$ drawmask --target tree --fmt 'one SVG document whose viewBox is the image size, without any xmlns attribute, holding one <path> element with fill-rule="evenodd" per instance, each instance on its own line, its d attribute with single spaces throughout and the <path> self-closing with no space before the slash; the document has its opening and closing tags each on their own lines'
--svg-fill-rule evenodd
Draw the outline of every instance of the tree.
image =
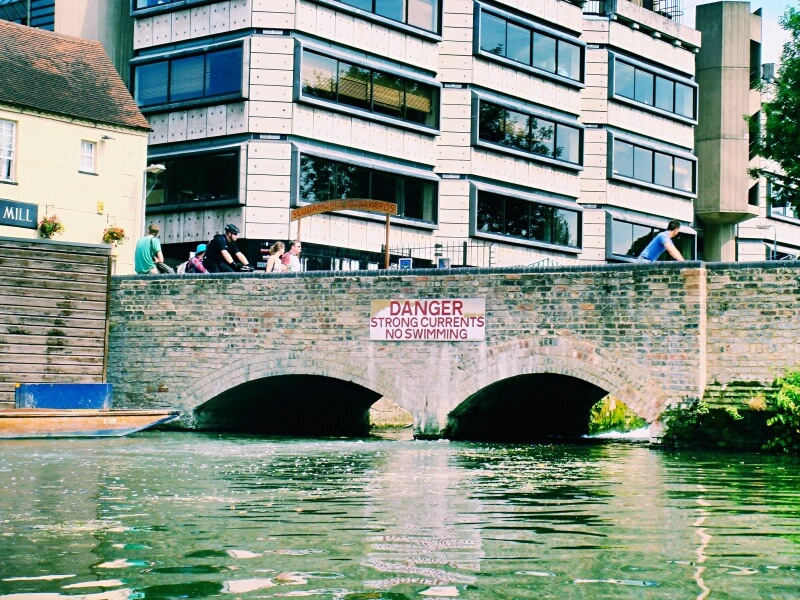
<svg viewBox="0 0 800 600">
<path fill-rule="evenodd" d="M 759 152 L 764 158 L 772 160 L 782 167 L 783 175 L 777 175 L 765 169 L 757 169 L 753 174 L 757 176 L 761 175 L 772 181 L 775 186 L 780 189 L 781 201 L 796 207 L 800 207 L 800 132 L 800 9 L 789 6 L 780 20 L 781 27 L 789 33 L 789 39 L 784 45 L 779 76 L 772 90 L 772 99 L 763 105 L 763 112 L 765 117 L 763 137 L 759 144 Z"/>
</svg>

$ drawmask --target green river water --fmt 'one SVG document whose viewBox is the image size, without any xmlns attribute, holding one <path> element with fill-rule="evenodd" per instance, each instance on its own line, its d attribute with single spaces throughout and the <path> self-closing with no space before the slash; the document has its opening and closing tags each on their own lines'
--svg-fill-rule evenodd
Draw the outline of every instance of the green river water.
<svg viewBox="0 0 800 600">
<path fill-rule="evenodd" d="M 17 441 L 0 443 L 0 598 L 60 599 L 273 598 L 354 599 L 469 598 L 633 598 L 800 598 L 800 460 L 756 455 L 666 451 L 644 444 L 615 441 L 577 445 L 513 445 L 379 439 L 308 440 L 158 431 L 118 439 Z"/>
</svg>

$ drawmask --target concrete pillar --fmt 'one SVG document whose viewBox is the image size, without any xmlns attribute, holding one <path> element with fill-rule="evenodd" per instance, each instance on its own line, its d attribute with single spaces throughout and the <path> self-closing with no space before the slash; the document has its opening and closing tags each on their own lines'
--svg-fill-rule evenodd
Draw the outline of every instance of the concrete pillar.
<svg viewBox="0 0 800 600">
<path fill-rule="evenodd" d="M 736 225 L 725 223 L 710 223 L 705 226 L 704 247 L 704 252 L 703 259 L 708 262 L 734 262 L 736 259 Z"/>
</svg>

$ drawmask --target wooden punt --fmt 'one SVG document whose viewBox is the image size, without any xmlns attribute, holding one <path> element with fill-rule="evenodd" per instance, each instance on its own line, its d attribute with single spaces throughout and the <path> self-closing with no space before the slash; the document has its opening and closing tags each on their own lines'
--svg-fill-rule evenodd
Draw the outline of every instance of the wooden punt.
<svg viewBox="0 0 800 600">
<path fill-rule="evenodd" d="M 173 420 L 179 416 L 181 412 L 172 410 L 124 409 L 62 409 L 40 408 L 14 408 L 12 409 L 0 409 L 0 439 L 49 438 L 72 437 L 120 437 Z"/>
</svg>

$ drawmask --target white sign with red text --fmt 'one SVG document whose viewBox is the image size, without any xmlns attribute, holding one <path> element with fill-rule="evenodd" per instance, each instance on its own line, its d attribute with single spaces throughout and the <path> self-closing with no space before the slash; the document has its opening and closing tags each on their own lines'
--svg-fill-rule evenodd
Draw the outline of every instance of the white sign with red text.
<svg viewBox="0 0 800 600">
<path fill-rule="evenodd" d="M 370 340 L 379 341 L 480 341 L 485 339 L 485 298 L 470 298 L 468 299 L 406 299 L 372 300 L 370 314 Z"/>
</svg>

